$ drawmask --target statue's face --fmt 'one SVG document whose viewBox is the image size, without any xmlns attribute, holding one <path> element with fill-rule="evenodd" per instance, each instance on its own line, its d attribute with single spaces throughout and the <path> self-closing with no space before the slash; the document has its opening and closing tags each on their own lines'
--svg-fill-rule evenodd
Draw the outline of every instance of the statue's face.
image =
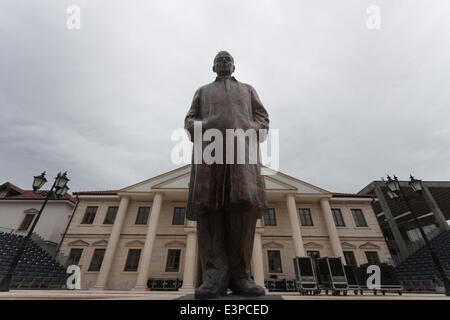
<svg viewBox="0 0 450 320">
<path fill-rule="evenodd" d="M 229 76 L 234 72 L 235 68 L 234 64 L 234 60 L 232 56 L 226 52 L 219 52 L 219 54 L 215 57 L 214 62 L 213 71 L 217 73 L 218 76 Z"/>
</svg>

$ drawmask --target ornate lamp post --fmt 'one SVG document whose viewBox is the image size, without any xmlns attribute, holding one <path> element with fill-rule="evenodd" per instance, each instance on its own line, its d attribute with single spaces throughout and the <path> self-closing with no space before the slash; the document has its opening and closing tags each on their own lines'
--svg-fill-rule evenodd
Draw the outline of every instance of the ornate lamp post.
<svg viewBox="0 0 450 320">
<path fill-rule="evenodd" d="M 445 288 L 445 292 L 446 296 L 450 296 L 450 281 L 437 256 L 433 248 L 417 218 L 417 217 L 410 204 L 408 198 L 401 187 L 397 177 L 394 174 L 393 179 L 388 175 L 387 178 L 388 179 L 385 183 L 388 189 L 387 193 L 390 199 L 395 200 L 404 200 L 406 203 L 408 208 L 411 213 L 416 224 L 420 232 L 431 255 L 434 264 L 438 272 L 439 277 L 443 283 Z M 409 185 L 413 190 L 415 192 L 421 194 L 422 190 L 423 190 L 422 181 L 414 178 L 411 174 L 410 179 Z"/>
<path fill-rule="evenodd" d="M 69 189 L 67 186 L 67 182 L 70 180 L 67 177 L 67 171 L 62 174 L 60 172 L 55 178 L 55 180 L 51 188 L 47 193 L 46 197 L 33 223 L 26 236 L 22 240 L 19 245 L 14 258 L 7 273 L 0 283 L 0 291 L 9 291 L 9 286 L 12 279 L 13 274 L 25 250 L 29 240 L 42 213 L 50 197 L 54 193 L 58 198 L 64 196 Z M 41 188 L 47 181 L 45 177 L 45 171 L 39 176 L 34 176 L 33 187 L 34 192 Z"/>
</svg>

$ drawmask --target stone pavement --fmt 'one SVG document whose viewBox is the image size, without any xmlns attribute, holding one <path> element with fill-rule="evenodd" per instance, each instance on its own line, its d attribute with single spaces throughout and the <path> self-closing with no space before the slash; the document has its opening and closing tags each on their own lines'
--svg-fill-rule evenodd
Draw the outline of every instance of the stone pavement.
<svg viewBox="0 0 450 320">
<path fill-rule="evenodd" d="M 12 290 L 9 292 L 0 292 L 0 300 L 83 300 L 87 299 L 104 300 L 185 300 L 193 299 L 193 293 L 188 293 L 168 291 L 145 291 L 141 292 L 137 291 L 108 291 L 76 290 L 72 291 L 66 290 Z M 404 294 L 400 297 L 398 294 L 374 295 L 368 293 L 362 296 L 361 295 L 335 296 L 330 295 L 308 296 L 302 296 L 297 293 L 281 293 L 269 292 L 266 297 L 255 299 L 247 299 L 250 300 L 450 300 L 450 297 L 447 297 L 442 294 Z M 223 300 L 246 300 L 246 298 L 229 295 Z"/>
</svg>

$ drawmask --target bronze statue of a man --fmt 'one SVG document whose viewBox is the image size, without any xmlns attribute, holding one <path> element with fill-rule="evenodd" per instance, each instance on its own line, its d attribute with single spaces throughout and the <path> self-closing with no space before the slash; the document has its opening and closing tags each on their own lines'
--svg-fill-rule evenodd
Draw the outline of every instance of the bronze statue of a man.
<svg viewBox="0 0 450 320">
<path fill-rule="evenodd" d="M 237 161 L 236 143 L 234 143 L 231 161 L 220 161 L 210 164 L 204 162 L 192 163 L 187 211 L 187 219 L 197 220 L 199 254 L 202 268 L 202 284 L 195 290 L 195 297 L 199 299 L 216 298 L 226 294 L 228 288 L 236 294 L 247 296 L 265 295 L 265 290 L 252 281 L 249 274 L 256 222 L 267 209 L 264 181 L 260 172 L 261 166 L 258 148 L 256 162 L 250 162 L 247 155 L 244 163 Z M 250 129 L 258 131 L 268 130 L 269 124 L 268 115 L 253 87 L 237 81 L 232 75 L 235 69 L 233 57 L 227 52 L 221 51 L 215 56 L 213 70 L 218 75 L 215 81 L 200 88 L 195 93 L 191 107 L 185 119 L 185 128 L 189 133 L 194 145 L 204 150 L 208 142 L 194 140 L 194 123 L 201 124 L 203 132 L 209 129 L 218 129 L 223 135 L 223 155 L 229 152 L 230 142 L 225 138 L 227 129 L 241 129 L 245 132 Z M 257 142 L 261 142 L 265 135 L 257 134 Z M 245 140 L 245 151 L 249 153 L 249 142 Z M 259 149 L 259 143 L 255 144 Z"/>
</svg>

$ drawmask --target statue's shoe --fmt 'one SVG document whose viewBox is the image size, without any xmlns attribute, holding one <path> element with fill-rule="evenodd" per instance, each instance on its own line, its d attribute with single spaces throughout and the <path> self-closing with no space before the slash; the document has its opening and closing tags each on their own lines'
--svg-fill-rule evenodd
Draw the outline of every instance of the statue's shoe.
<svg viewBox="0 0 450 320">
<path fill-rule="evenodd" d="M 198 287 L 195 291 L 195 299 L 214 299 L 218 298 L 227 294 L 227 291 L 222 288 L 218 286 L 213 286 L 206 283 L 205 283 Z"/>
<path fill-rule="evenodd" d="M 243 278 L 244 279 L 237 279 L 233 281 L 230 282 L 230 288 L 233 292 L 235 294 L 245 296 L 261 296 L 265 295 L 265 289 L 260 286 L 256 285 L 252 280 Z"/>
</svg>

